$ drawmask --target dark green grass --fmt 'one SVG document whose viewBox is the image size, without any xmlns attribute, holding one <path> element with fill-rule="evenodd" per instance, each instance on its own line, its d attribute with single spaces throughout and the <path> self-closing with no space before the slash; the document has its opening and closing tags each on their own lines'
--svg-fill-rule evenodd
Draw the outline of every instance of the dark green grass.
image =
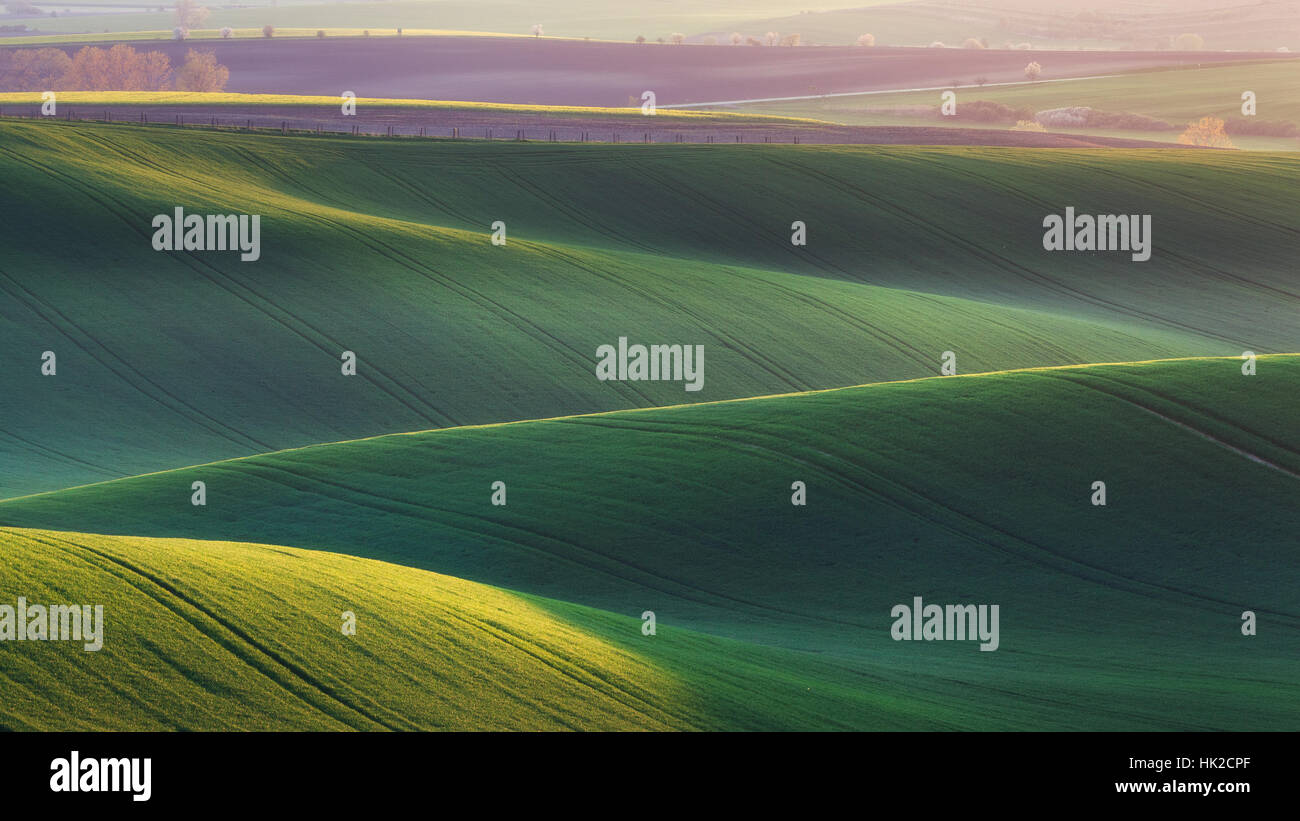
<svg viewBox="0 0 1300 821">
<path fill-rule="evenodd" d="M 275 449 L 398 431 L 821 388 L 934 374 L 945 349 L 957 352 L 961 371 L 1295 348 L 1296 161 L 1279 155 L 747 146 L 583 146 L 260 136 L 124 126 L 7 122 L 0 125 L 0 170 L 12 195 L 0 203 L 0 497 Z M 1118 262 L 1111 255 L 1052 255 L 1041 250 L 1041 218 L 1069 204 L 1083 210 L 1154 214 L 1156 252 L 1149 263 Z M 705 345 L 705 390 L 688 396 L 678 384 L 599 383 L 594 377 L 595 349 L 623 335 L 635 341 Z M 261 213 L 263 259 L 245 264 L 229 253 L 162 254 L 150 248 L 151 219 L 179 205 L 189 213 Z M 359 376 L 342 378 L 338 358 L 345 349 L 360 357 Z M 40 355 L 50 349 L 59 355 L 59 376 L 40 376 Z M 808 223 L 808 247 L 790 245 L 790 223 Z M 506 221 L 510 245 L 492 247 L 489 225 Z"/>
<path fill-rule="evenodd" d="M 0 503 L 0 524 L 84 531 L 258 541 L 316 547 L 414 566 L 636 617 L 649 608 L 662 623 L 805 653 L 879 680 L 891 695 L 928 690 L 955 727 L 1293 729 L 1300 726 L 1293 647 L 1300 629 L 1300 575 L 1292 558 L 1300 544 L 1300 428 L 1293 423 L 1300 356 L 1261 358 L 1258 376 L 1244 377 L 1235 358 L 1026 371 L 868 386 L 821 393 L 397 436 L 294 450 Z M 1001 650 L 982 654 L 973 643 L 894 642 L 889 637 L 890 608 L 917 595 L 932 603 L 1000 604 Z M 1238 629 L 1244 609 L 1260 615 L 1259 636 L 1244 638 Z M 208 483 L 207 508 L 188 504 L 193 480 Z M 490 505 L 491 482 L 507 482 L 508 506 Z M 808 506 L 789 504 L 794 480 L 808 484 Z M 1108 505 L 1089 504 L 1095 480 L 1107 482 Z"/>
<path fill-rule="evenodd" d="M 7 571 L 0 587 L 4 603 L 100 604 L 106 621 L 102 650 L 85 652 L 81 641 L 6 643 L 0 657 L 0 728 L 8 730 L 428 730 L 905 729 L 984 721 L 966 705 L 942 709 L 867 674 L 797 653 L 734 642 L 663 624 L 654 636 L 643 636 L 639 619 L 517 594 L 404 567 L 281 546 L 112 537 L 46 531 L 0 530 L 0 549 Z M 340 632 L 344 611 L 356 615 L 355 636 Z"/>
</svg>

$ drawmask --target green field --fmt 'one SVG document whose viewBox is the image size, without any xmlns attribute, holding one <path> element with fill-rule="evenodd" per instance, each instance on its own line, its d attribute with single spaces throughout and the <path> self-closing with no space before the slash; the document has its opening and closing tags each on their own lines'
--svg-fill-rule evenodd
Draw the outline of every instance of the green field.
<svg viewBox="0 0 1300 821">
<path fill-rule="evenodd" d="M 1206 50 L 1272 51 L 1281 47 L 1300 49 L 1300 32 L 1294 7 L 1283 3 L 1255 3 L 1220 9 L 1196 10 L 1177 0 L 1167 0 L 1137 4 L 1111 4 L 1057 0 L 1051 3 L 994 0 L 969 2 L 922 1 L 881 4 L 860 3 L 855 7 L 807 11 L 754 22 L 751 30 L 801 34 L 803 41 L 848 46 L 862 33 L 873 33 L 878 45 L 925 46 L 937 40 L 951 47 L 961 46 L 968 38 L 985 41 L 991 49 L 1028 43 L 1035 49 L 1168 49 L 1173 39 L 1185 32 L 1202 36 Z M 1080 21 L 1090 15 L 1110 20 L 1114 26 L 1092 26 Z"/>
<path fill-rule="evenodd" d="M 7 730 L 503 730 L 826 729 L 936 727 L 959 721 L 962 711 L 934 710 L 917 697 L 864 688 L 867 677 L 844 665 L 666 626 L 654 637 L 642 637 L 639 620 L 388 564 L 277 546 L 110 537 L 0 528 L 0 552 L 8 572 L 0 590 L 47 603 L 78 596 L 105 606 L 104 648 L 86 653 L 78 641 L 0 654 L 0 728 Z M 345 609 L 357 615 L 356 636 L 343 636 L 340 627 Z"/>
<path fill-rule="evenodd" d="M 1300 726 L 1294 645 L 1300 631 L 1300 575 L 1280 558 L 1300 548 L 1300 428 L 1286 423 L 1300 379 L 1300 356 L 1261 357 L 1258 376 L 1244 377 L 1236 359 L 1201 359 L 937 378 L 816 393 L 394 436 L 283 452 L 1 502 L 7 598 L 107 602 L 107 646 L 132 672 L 105 682 L 93 672 L 102 659 L 67 645 L 0 657 L 0 676 L 25 688 L 5 712 L 7 726 L 351 727 L 624 727 L 1052 729 L 1294 729 Z M 1000 649 L 984 654 L 972 642 L 916 643 L 890 640 L 890 609 L 916 595 L 933 602 L 998 603 L 1002 609 Z M 22 531 L 15 526 L 210 539 L 199 543 Z M 67 709 L 65 690 L 36 689 L 53 676 L 104 714 Z M 1258 637 L 1242 637 L 1239 614 L 1249 608 L 1262 620 Z M 338 633 L 339 613 L 359 613 L 357 637 Z M 190 482 L 207 482 L 207 508 L 189 505 Z M 642 637 L 637 616 L 654 610 L 661 633 Z M 1091 481 L 1107 482 L 1108 506 L 1090 505 Z M 489 504 L 489 484 L 507 481 L 508 505 Z M 789 504 L 793 480 L 807 483 L 808 506 Z M 306 552 L 225 541 L 267 541 L 335 552 Z M 409 566 L 436 569 L 480 584 L 424 573 Z"/>
<path fill-rule="evenodd" d="M 1102 78 L 961 88 L 957 92 L 958 112 L 963 101 L 990 101 L 1035 111 L 1074 106 L 1088 106 L 1105 112 L 1141 114 L 1181 126 L 1207 115 L 1225 119 L 1241 117 L 1242 91 L 1255 91 L 1258 120 L 1283 121 L 1300 125 L 1300 69 L 1294 62 L 1278 61 L 1138 72 Z M 724 110 L 787 115 L 858 125 L 908 125 L 1007 128 L 1010 124 L 988 125 L 966 119 L 939 116 L 940 91 L 856 95 L 808 100 L 749 104 Z M 1056 128 L 1052 131 L 1174 142 L 1182 130 L 1157 131 Z M 1240 147 L 1261 150 L 1298 150 L 1300 142 L 1297 138 L 1244 136 L 1232 138 Z M 960 85 L 975 85 L 977 77 L 951 77 Z M 908 111 L 920 105 L 930 108 L 928 114 Z"/>
<path fill-rule="evenodd" d="M 424 29 L 530 34 L 533 24 L 542 23 L 546 35 L 632 41 L 638 34 L 652 40 L 679 32 L 690 34 L 755 26 L 758 19 L 801 12 L 801 6 L 788 0 L 747 0 L 742 12 L 729 0 L 658 0 L 651 5 L 635 0 L 571 0 L 543 10 L 525 0 L 382 0 L 366 3 L 296 3 L 264 4 L 243 8 L 212 7 L 204 27 L 258 30 L 267 23 L 278 28 L 379 30 Z M 112 13 L 17 20 L 46 33 L 170 31 L 175 22 L 170 12 Z M 855 5 L 870 5 L 880 0 L 854 0 Z"/>
<path fill-rule="evenodd" d="M 737 32 L 761 38 L 769 31 L 800 34 L 804 43 L 851 45 L 861 33 L 873 33 L 880 45 L 925 46 L 936 40 L 958 47 L 968 38 L 983 39 L 992 47 L 1028 42 L 1040 49 L 1107 48 L 1167 48 L 1174 37 L 1184 33 L 1200 34 L 1207 49 L 1271 51 L 1281 47 L 1300 50 L 1300 32 L 1293 9 L 1282 3 L 1256 3 L 1225 10 L 1195 10 L 1173 1 L 1117 10 L 1096 7 L 1091 3 L 1043 8 L 1038 4 L 859 0 L 811 9 L 783 0 L 749 0 L 740 7 L 726 0 L 658 0 L 652 4 L 630 0 L 568 0 L 541 8 L 524 0 L 381 0 L 369 3 L 323 3 L 316 0 L 269 3 L 264 0 L 238 8 L 212 7 L 206 26 L 256 30 L 267 24 L 286 29 L 427 29 L 528 34 L 533 24 L 542 23 L 548 35 L 629 41 L 640 35 L 652 40 L 678 32 L 691 36 Z M 49 33 L 169 31 L 174 24 L 170 12 L 144 12 L 64 15 L 58 2 L 36 4 L 61 16 L 15 19 Z M 1078 17 L 1099 12 L 1115 25 L 1098 27 L 1080 23 Z M 101 0 L 90 0 L 77 6 L 111 5 Z"/>
<path fill-rule="evenodd" d="M 944 351 L 957 352 L 961 372 L 1090 362 L 1293 350 L 1299 332 L 1293 278 L 1295 229 L 1286 216 L 1300 210 L 1295 161 L 1283 155 L 1129 151 L 1087 151 L 654 145 L 597 146 L 265 136 L 165 128 L 9 121 L 0 124 L 0 172 L 26 198 L 6 201 L 0 225 L 0 332 L 13 352 L 0 366 L 0 453 L 0 498 L 300 445 L 394 432 L 813 389 L 934 375 Z M 1103 254 L 1053 255 L 1041 249 L 1042 217 L 1066 207 L 1154 214 L 1155 251 L 1150 262 L 1120 264 Z M 160 253 L 151 249 L 151 219 L 180 205 L 189 213 L 254 213 L 263 216 L 262 260 L 244 264 L 233 253 Z M 679 383 L 600 382 L 594 378 L 595 350 L 621 336 L 655 342 L 706 345 L 705 389 L 688 395 Z M 791 246 L 789 225 L 797 218 L 810 226 L 807 247 Z M 355 378 L 340 375 L 340 354 L 350 349 L 362 363 Z M 51 240 L 72 225 L 97 261 L 88 269 L 84 244 Z M 497 219 L 508 224 L 509 245 L 495 248 L 488 237 Z M 59 356 L 58 377 L 39 372 L 44 350 Z"/>
<path fill-rule="evenodd" d="M 162 126 L 0 119 L 0 173 L 15 196 L 0 198 L 0 601 L 104 604 L 104 649 L 87 653 L 76 641 L 0 645 L 0 729 L 759 729 L 1300 730 L 1300 569 L 1287 559 L 1300 547 L 1300 311 L 1295 267 L 1300 161 L 1294 154 L 1222 151 L 538 143 L 266 134 Z M 1076 210 L 1152 216 L 1152 258 L 1043 250 L 1043 216 Z M 180 206 L 189 214 L 259 214 L 261 259 L 242 263 L 237 252 L 155 252 L 151 220 Z M 999 649 L 982 653 L 974 641 L 894 642 L 891 609 L 918 596 L 937 604 L 999 605 Z M 618 341 L 704 346 L 704 385 L 597 380 L 597 347 Z M 955 353 L 959 375 L 937 377 L 945 350 Z M 357 376 L 340 373 L 341 352 L 357 353 Z M 807 246 L 790 244 L 794 220 L 807 223 Z M 1258 635 L 1241 634 L 1245 610 L 1259 616 Z M 496 220 L 509 228 L 504 248 L 489 241 Z M 41 374 L 43 352 L 57 353 L 57 375 Z M 357 614 L 356 636 L 339 631 L 344 611 Z M 1259 353 L 1256 375 L 1242 374 L 1246 350 Z M 508 504 L 492 504 L 493 482 L 506 483 Z M 642 634 L 643 612 L 655 612 L 658 634 Z M 1106 505 L 1092 504 L 1095 481 L 1106 483 Z"/>
</svg>

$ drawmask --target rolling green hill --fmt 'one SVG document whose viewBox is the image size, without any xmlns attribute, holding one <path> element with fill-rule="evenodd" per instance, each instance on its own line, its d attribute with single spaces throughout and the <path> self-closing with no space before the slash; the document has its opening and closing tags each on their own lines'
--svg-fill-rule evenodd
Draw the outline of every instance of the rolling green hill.
<svg viewBox="0 0 1300 821">
<path fill-rule="evenodd" d="M 263 451 L 382 433 L 803 390 L 934 375 L 943 351 L 956 351 L 962 373 L 1038 365 L 1294 350 L 1298 333 L 1294 265 L 1297 161 L 1286 156 L 1180 152 L 650 145 L 601 146 L 293 137 L 128 126 L 6 121 L 0 124 L 0 174 L 25 197 L 5 200 L 0 215 L 0 382 L 0 498 Z M 1155 253 L 1147 263 L 1121 263 L 1101 254 L 1052 254 L 1041 249 L 1041 218 L 1068 205 L 1085 211 L 1153 214 Z M 704 390 L 688 395 L 679 383 L 603 383 L 594 378 L 595 350 L 621 336 L 648 343 L 704 344 L 707 352 Z M 179 206 L 189 213 L 254 213 L 262 215 L 261 260 L 242 264 L 234 252 L 154 252 L 150 220 Z M 340 375 L 343 351 L 358 354 L 357 377 Z M 809 226 L 806 248 L 789 242 L 795 219 Z M 506 248 L 488 242 L 497 219 L 509 226 Z M 57 376 L 40 374 L 44 351 L 58 355 Z"/>
<path fill-rule="evenodd" d="M 408 568 L 279 546 L 127 538 L 0 529 L 0 551 L 7 569 L 0 591 L 9 607 L 22 595 L 32 604 L 102 604 L 105 624 L 102 649 L 87 653 L 80 641 L 9 644 L 0 655 L 0 730 L 365 730 L 892 729 L 983 721 L 971 707 L 936 708 L 913 694 L 888 692 L 857 671 L 784 651 L 732 642 L 668 626 L 643 637 L 638 619 L 527 596 Z M 341 633 L 344 611 L 356 615 L 355 636 Z"/>
<path fill-rule="evenodd" d="M 1046 728 L 1296 728 L 1294 642 L 1300 629 L 1300 575 L 1282 560 L 1300 545 L 1300 429 L 1288 423 L 1300 377 L 1300 355 L 1261 357 L 1257 376 L 1242 376 L 1239 359 L 1205 359 L 1032 370 L 874 385 L 815 393 L 391 436 L 269 454 L 0 502 L 0 522 L 6 526 L 289 544 L 380 559 L 633 617 L 652 609 L 661 623 L 797 653 L 878 681 L 881 696 L 937 686 L 951 726 Z M 999 604 L 1003 613 L 999 651 L 982 654 L 968 641 L 918 645 L 889 639 L 890 608 L 917 595 L 931 602 Z M 1246 639 L 1238 629 L 1245 609 L 1259 614 L 1259 635 Z M 194 480 L 207 482 L 207 507 L 189 504 Z M 493 481 L 507 482 L 508 504 L 490 504 Z M 807 483 L 807 506 L 790 504 L 794 481 Z M 1107 505 L 1089 502 L 1097 480 L 1106 482 Z"/>
</svg>

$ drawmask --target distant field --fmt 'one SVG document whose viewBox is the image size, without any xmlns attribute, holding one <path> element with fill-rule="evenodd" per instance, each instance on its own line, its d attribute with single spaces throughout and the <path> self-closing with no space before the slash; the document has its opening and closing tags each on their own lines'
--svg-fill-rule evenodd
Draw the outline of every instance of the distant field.
<svg viewBox="0 0 1300 821">
<path fill-rule="evenodd" d="M 310 447 L 0 502 L 0 523 L 9 526 L 289 544 L 375 558 L 570 602 L 566 605 L 390 565 L 281 548 L 4 530 L 5 593 L 108 602 L 111 652 L 131 670 L 91 721 L 116 726 L 650 726 L 1008 729 L 1293 729 L 1299 727 L 1300 575 L 1279 558 L 1300 549 L 1300 427 L 1291 425 L 1300 355 L 1262 357 L 1255 377 L 1242 376 L 1238 357 L 958 376 L 815 393 L 421 433 Z M 67 727 L 75 711 L 36 709 L 69 693 L 107 693 L 80 649 L 60 645 L 36 657 L 5 653 L 0 673 L 12 681 L 60 681 L 59 689 L 26 687 L 0 711 L 9 726 Z M 997 603 L 1002 611 L 998 651 L 981 653 L 973 642 L 915 643 L 890 640 L 891 606 L 919 595 L 929 602 Z M 1238 630 L 1242 609 L 1255 610 L 1265 628 L 1248 640 Z M 338 635 L 339 613 L 348 608 L 360 616 L 355 641 Z M 643 637 L 635 620 L 653 610 L 662 635 Z M 556 668 L 583 681 L 582 695 L 565 696 Z M 195 479 L 207 482 L 208 507 L 188 504 Z M 508 506 L 488 504 L 495 480 L 508 483 Z M 1108 484 L 1107 506 L 1089 504 L 1093 480 Z M 807 485 L 807 507 L 789 504 L 795 480 Z M 511 690 L 529 697 L 507 708 Z"/>
<path fill-rule="evenodd" d="M 1241 117 L 1242 92 L 1254 90 L 1257 100 L 1257 119 L 1300 124 L 1300 67 L 1289 60 L 1136 73 L 1056 83 L 1024 83 L 1008 86 L 970 87 L 958 89 L 958 106 L 964 101 L 987 100 L 1037 111 L 1068 106 L 1088 106 L 1107 112 L 1141 114 L 1181 125 L 1206 115 L 1224 118 Z M 792 115 L 860 125 L 897 124 L 964 127 L 979 125 L 966 120 L 938 116 L 939 90 L 752 104 L 725 110 Z M 1091 129 L 1063 129 L 1069 133 L 1093 134 L 1174 141 L 1180 131 L 1122 131 Z M 1245 147 L 1294 150 L 1300 146 L 1295 138 L 1245 137 L 1239 139 Z M 922 106 L 932 108 L 934 114 L 910 115 L 901 109 Z M 965 75 L 953 78 L 965 86 L 975 83 L 974 78 Z"/>
<path fill-rule="evenodd" d="M 644 91 L 653 91 L 660 107 L 848 92 L 932 88 L 983 75 L 990 83 L 1023 81 L 1027 58 L 1023 52 L 950 49 L 769 48 L 615 43 L 521 38 L 404 36 L 376 38 L 359 37 L 205 40 L 201 45 L 230 70 L 226 92 L 336 96 L 346 89 L 367 97 L 609 107 L 639 106 Z M 1043 79 L 1105 75 L 1181 65 L 1245 61 L 1251 54 L 1154 52 L 1045 52 L 1033 56 L 1044 66 Z M 161 40 L 149 48 L 166 53 L 176 66 L 194 44 Z M 70 53 L 80 47 L 71 43 L 62 47 Z"/>
<path fill-rule="evenodd" d="M 936 40 L 957 47 L 968 38 L 985 41 L 992 49 L 1026 42 L 1039 49 L 1105 48 L 1168 48 L 1170 40 L 1184 33 L 1199 34 L 1209 50 L 1273 50 L 1282 47 L 1300 51 L 1300 9 L 1290 0 L 1244 3 L 1228 7 L 1208 7 L 1179 0 L 1160 0 L 1144 3 L 1117 3 L 1095 0 L 1086 3 L 997 1 L 905 2 L 800 13 L 755 22 L 755 31 L 799 32 L 806 41 L 848 46 L 862 33 L 873 33 L 879 45 L 926 45 Z"/>
<path fill-rule="evenodd" d="M 528 36 L 534 23 L 541 23 L 548 35 L 630 40 L 641 34 L 652 41 L 678 32 L 693 34 L 719 27 L 731 27 L 763 18 L 800 13 L 800 5 L 790 0 L 748 0 L 738 9 L 734 0 L 657 0 L 652 4 L 631 0 L 569 0 L 548 4 L 544 11 L 526 0 L 382 0 L 368 3 L 333 3 L 309 2 L 254 3 L 250 8 L 224 8 L 213 5 L 206 25 L 216 28 L 258 29 L 267 24 L 282 28 L 395 29 L 430 29 L 476 31 L 501 31 Z M 169 32 L 174 24 L 170 11 L 122 14 L 114 13 L 33 18 L 13 21 L 39 27 L 42 32 L 80 32 L 157 30 Z M 870 5 L 880 0 L 850 0 L 854 6 Z M 44 6 L 58 10 L 64 6 L 55 3 Z"/>
<path fill-rule="evenodd" d="M 853 0 L 811 10 L 785 0 L 760 0 L 739 4 L 725 0 L 659 0 L 652 4 L 623 0 L 605 3 L 583 0 L 548 3 L 544 10 L 523 0 L 411 0 L 350 3 L 294 2 L 258 3 L 246 8 L 213 8 L 208 25 L 257 30 L 268 23 L 285 29 L 448 29 L 529 34 L 533 23 L 542 23 L 550 35 L 629 41 L 640 35 L 651 41 L 679 32 L 697 41 L 706 34 L 725 38 L 733 32 L 761 38 L 769 31 L 800 34 L 805 43 L 851 45 L 861 33 L 874 33 L 880 45 L 927 45 L 937 39 L 955 47 L 968 38 L 984 39 L 993 47 L 1028 41 L 1038 48 L 1167 48 L 1170 39 L 1185 32 L 1202 35 L 1207 49 L 1270 50 L 1285 46 L 1300 51 L 1300 13 L 1290 1 L 1246 3 L 1225 10 L 1170 0 L 1141 4 L 1117 4 L 1098 0 L 1085 4 L 1040 4 L 999 0 L 988 2 L 892 2 Z M 171 31 L 171 14 L 150 11 L 30 18 L 20 20 L 45 32 Z M 60 10 L 70 4 L 38 3 L 42 8 Z M 75 6 L 108 5 L 99 0 Z"/>
<path fill-rule="evenodd" d="M 0 46 L 13 45 L 19 46 L 94 43 L 104 42 L 169 41 L 174 39 L 173 28 L 153 30 L 112 31 L 96 31 L 77 33 L 59 33 L 0 36 Z M 317 38 L 322 31 L 329 37 L 368 37 L 381 38 L 442 36 L 447 37 L 483 37 L 508 38 L 529 37 L 523 34 L 483 31 L 470 31 L 431 29 L 404 29 L 400 36 L 395 29 L 332 28 L 276 28 L 272 39 Z M 190 30 L 186 40 L 197 41 L 224 40 L 221 28 Z M 230 39 L 266 39 L 262 28 L 232 29 Z"/>
</svg>

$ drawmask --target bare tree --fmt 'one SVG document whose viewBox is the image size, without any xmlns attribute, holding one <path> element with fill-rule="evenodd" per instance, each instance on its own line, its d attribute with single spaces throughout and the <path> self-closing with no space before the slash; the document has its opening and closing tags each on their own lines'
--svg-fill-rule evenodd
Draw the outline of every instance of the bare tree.
<svg viewBox="0 0 1300 821">
<path fill-rule="evenodd" d="M 52 48 L 15 50 L 11 67 L 16 76 L 13 81 L 12 90 L 27 91 L 61 90 L 65 87 L 62 83 L 73 61 L 62 49 Z"/>
<path fill-rule="evenodd" d="M 214 54 L 210 52 L 199 52 L 191 48 L 187 53 L 185 61 L 175 73 L 175 89 L 183 91 L 208 92 L 219 92 L 224 90 L 229 77 L 229 70 L 217 62 Z"/>
<path fill-rule="evenodd" d="M 177 0 L 174 9 L 174 19 L 176 27 L 186 32 L 198 28 L 205 22 L 209 15 L 209 11 L 206 7 L 200 6 L 196 0 Z"/>
</svg>

